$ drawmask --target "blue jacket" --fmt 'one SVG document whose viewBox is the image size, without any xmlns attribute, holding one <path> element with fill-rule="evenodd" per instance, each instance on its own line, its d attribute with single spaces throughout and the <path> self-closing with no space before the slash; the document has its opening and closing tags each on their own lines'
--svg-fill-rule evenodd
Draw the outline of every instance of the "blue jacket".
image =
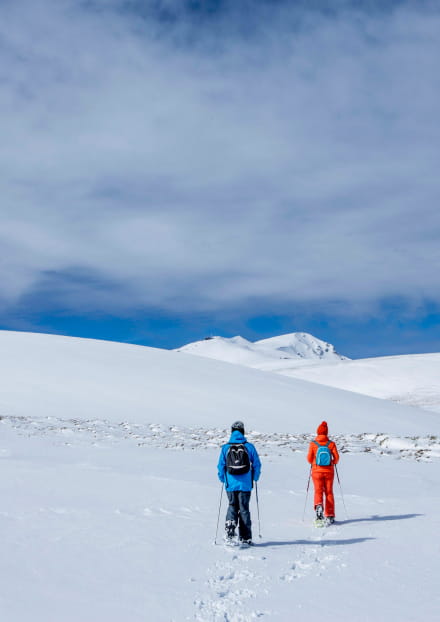
<svg viewBox="0 0 440 622">
<path fill-rule="evenodd" d="M 252 491 L 253 481 L 258 481 L 261 470 L 261 463 L 256 449 L 253 444 L 249 443 L 240 431 L 234 430 L 231 434 L 229 442 L 222 446 L 217 467 L 219 480 L 224 483 L 226 491 Z M 233 475 L 226 472 L 226 456 L 231 443 L 242 443 L 244 444 L 250 458 L 251 468 L 249 472 L 242 475 Z"/>
</svg>

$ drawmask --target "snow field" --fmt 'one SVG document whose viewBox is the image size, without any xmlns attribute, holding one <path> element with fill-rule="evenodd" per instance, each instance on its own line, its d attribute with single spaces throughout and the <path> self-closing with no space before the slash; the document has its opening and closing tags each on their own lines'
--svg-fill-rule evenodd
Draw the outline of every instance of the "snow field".
<svg viewBox="0 0 440 622">
<path fill-rule="evenodd" d="M 332 365 L 322 364 L 318 366 L 279 370 L 281 374 L 291 377 L 300 378 L 329 386 L 393 401 L 397 403 L 418 407 L 440 414 L 440 353 L 381 357 L 350 361 L 346 361 Z"/>
<path fill-rule="evenodd" d="M 0 332 L 0 527 L 4 551 L 0 559 L 0 615 L 6 622 L 185 622 L 247 622 L 259 619 L 281 622 L 309 621 L 312 614 L 330 621 L 439 620 L 438 567 L 440 421 L 437 414 L 267 372 L 188 355 L 135 346 L 51 336 Z M 234 419 L 243 419 L 264 463 L 259 489 L 262 536 L 259 540 L 255 495 L 252 501 L 255 547 L 239 551 L 213 545 L 221 488 L 215 473 L 220 446 L 229 437 L 229 426 Z M 322 530 L 314 529 L 311 490 L 302 522 L 309 469 L 305 456 L 309 440 L 322 419 L 329 421 L 330 433 L 342 453 L 339 469 L 347 514 L 336 482 L 337 524 Z M 220 541 L 226 509 L 224 493 L 218 537 Z"/>
<path fill-rule="evenodd" d="M 440 419 L 436 414 L 293 378 L 178 352 L 171 352 L 139 346 L 64 337 L 0 331 L 0 415 L 20 417 L 52 417 L 59 419 L 85 421 L 103 420 L 118 424 L 124 421 L 141 424 L 152 421 L 182 427 L 226 425 L 237 419 L 253 423 L 248 426 L 265 433 L 280 432 L 300 433 L 313 432 L 324 417 L 328 420 L 331 434 L 383 433 L 399 436 L 424 436 L 440 434 Z"/>
<path fill-rule="evenodd" d="M 331 620 L 360 620 L 385 620 L 392 616 L 405 620 L 436 620 L 440 602 L 437 596 L 438 565 L 434 551 L 440 506 L 438 461 L 431 456 L 420 461 L 415 453 L 402 456 L 399 447 L 389 453 L 363 451 L 362 446 L 346 441 L 346 453 L 342 453 L 339 470 L 348 517 L 342 504 L 339 486 L 335 484 L 338 524 L 321 530 L 314 528 L 311 489 L 306 507 L 306 522 L 302 522 L 308 473 L 305 455 L 308 439 L 296 437 L 293 449 L 281 435 L 254 434 L 264 464 L 259 489 L 261 528 L 263 537 L 260 541 L 254 494 L 251 506 L 256 546 L 246 550 L 226 549 L 223 545 L 213 546 L 221 487 L 215 476 L 218 448 L 224 436 L 189 428 L 177 433 L 177 427 L 151 423 L 154 441 L 147 443 L 137 424 L 133 426 L 138 438 L 132 439 L 130 423 L 114 426 L 104 421 L 84 422 L 25 421 L 1 419 L 0 463 L 2 467 L 0 524 L 6 547 L 0 563 L 0 604 L 9 622 L 40 621 L 137 621 L 178 622 L 185 620 L 243 622 L 259 619 L 282 621 L 310 619 L 310 610 Z M 224 493 L 218 537 L 220 543 L 226 506 Z M 178 435 L 181 444 L 169 442 Z"/>
<path fill-rule="evenodd" d="M 351 360 L 338 354 L 332 346 L 310 335 L 302 333 L 293 333 L 251 343 L 240 337 L 228 338 L 217 337 L 189 344 L 178 350 L 182 352 L 274 372 L 293 378 L 298 378 L 324 385 L 392 401 L 401 404 L 422 408 L 440 414 L 440 353 L 378 357 L 369 359 Z"/>
</svg>

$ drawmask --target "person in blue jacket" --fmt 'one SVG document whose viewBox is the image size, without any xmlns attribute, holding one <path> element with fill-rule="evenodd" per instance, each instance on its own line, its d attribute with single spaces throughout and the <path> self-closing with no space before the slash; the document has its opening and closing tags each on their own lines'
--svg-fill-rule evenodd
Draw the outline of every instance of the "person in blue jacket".
<svg viewBox="0 0 440 622">
<path fill-rule="evenodd" d="M 231 434 L 229 442 L 222 446 L 217 467 L 219 480 L 224 483 L 229 502 L 227 511 L 225 528 L 227 540 L 232 540 L 236 534 L 235 530 L 238 525 L 239 541 L 252 545 L 252 538 L 251 519 L 249 505 L 254 481 L 258 481 L 261 470 L 261 463 L 255 446 L 248 442 L 244 435 L 244 423 L 236 420 L 231 427 Z M 239 474 L 233 473 L 234 467 L 231 463 L 231 446 L 238 456 L 237 462 L 248 462 L 249 468 L 246 472 Z M 236 470 L 241 471 L 246 470 L 246 466 L 238 466 Z M 244 449 L 247 455 L 240 456 Z"/>
</svg>

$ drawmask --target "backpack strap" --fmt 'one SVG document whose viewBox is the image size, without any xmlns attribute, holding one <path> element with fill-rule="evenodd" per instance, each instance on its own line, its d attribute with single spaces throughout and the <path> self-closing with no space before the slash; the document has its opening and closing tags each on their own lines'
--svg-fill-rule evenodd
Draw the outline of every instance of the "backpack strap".
<svg viewBox="0 0 440 622">
<path fill-rule="evenodd" d="M 313 443 L 319 447 L 327 447 L 327 449 L 330 445 L 332 441 L 329 438 L 329 440 L 326 444 L 322 445 L 320 444 L 315 440 L 312 441 Z"/>
</svg>

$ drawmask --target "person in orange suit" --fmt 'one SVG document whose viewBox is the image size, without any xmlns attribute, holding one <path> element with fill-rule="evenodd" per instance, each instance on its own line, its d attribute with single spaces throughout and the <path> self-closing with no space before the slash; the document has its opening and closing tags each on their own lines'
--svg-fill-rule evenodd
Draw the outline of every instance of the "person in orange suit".
<svg viewBox="0 0 440 622">
<path fill-rule="evenodd" d="M 335 504 L 333 491 L 334 467 L 339 461 L 339 454 L 335 443 L 328 438 L 328 427 L 327 422 L 323 421 L 317 428 L 317 436 L 310 444 L 307 459 L 312 466 L 311 471 L 314 487 L 314 506 L 317 520 L 322 520 L 325 518 L 328 523 L 333 523 L 335 519 Z"/>
</svg>

